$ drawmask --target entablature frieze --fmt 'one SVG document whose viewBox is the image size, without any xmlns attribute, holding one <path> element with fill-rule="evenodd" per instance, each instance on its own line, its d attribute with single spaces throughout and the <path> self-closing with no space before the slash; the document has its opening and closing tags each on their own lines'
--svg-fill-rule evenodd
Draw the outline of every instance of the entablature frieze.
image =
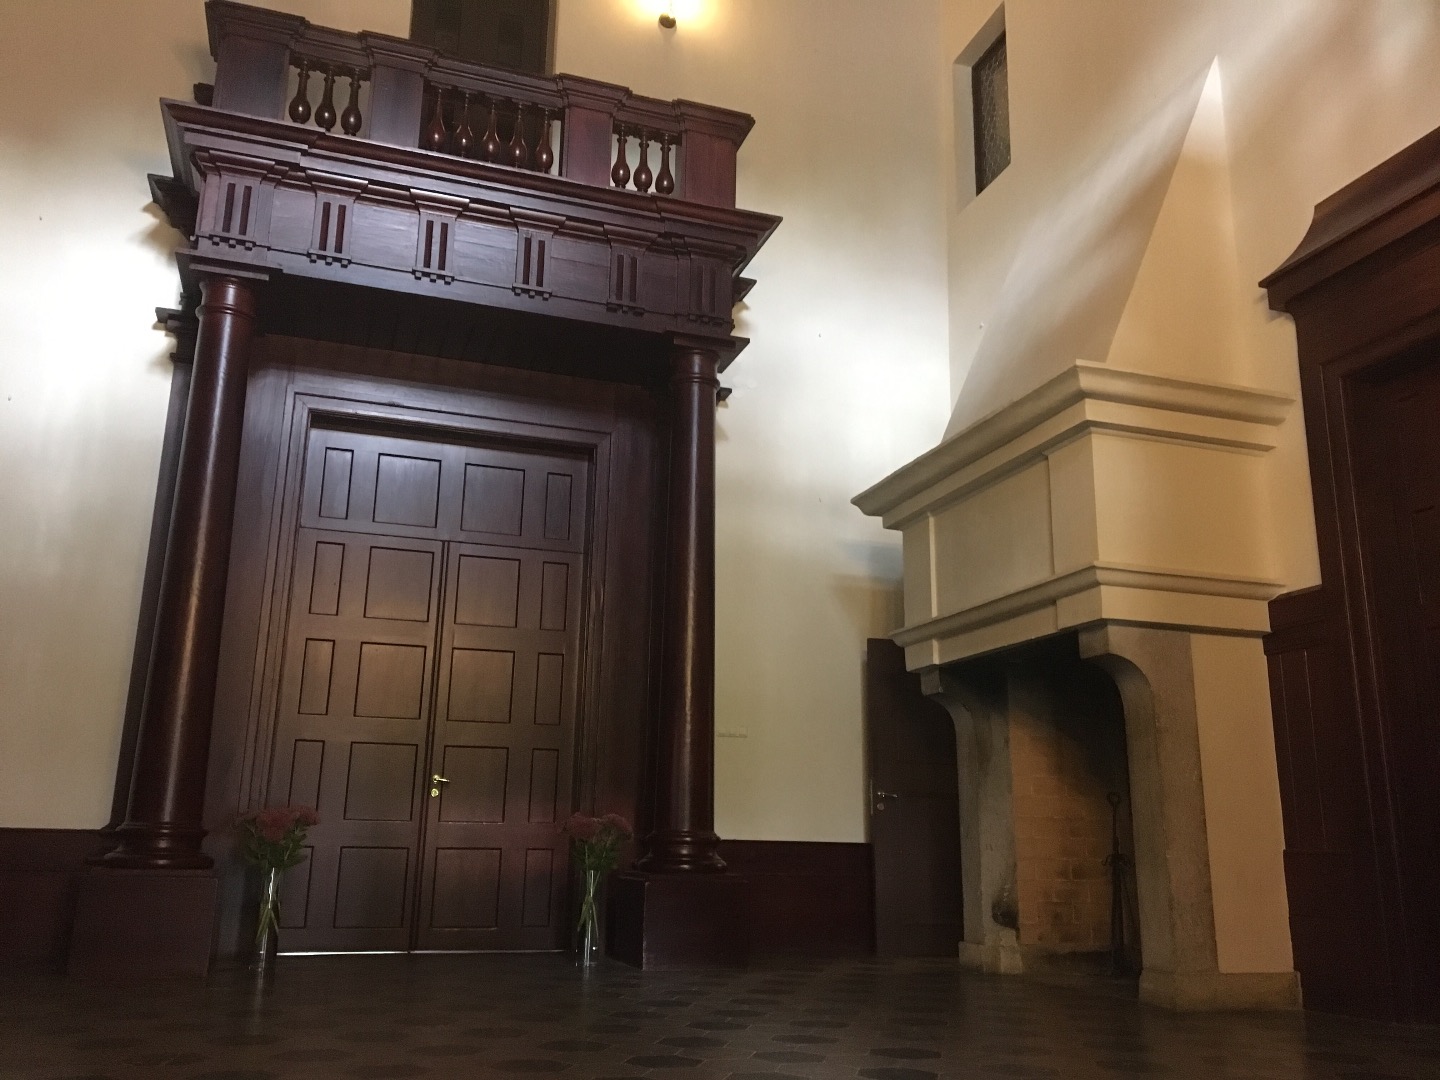
<svg viewBox="0 0 1440 1080">
<path fill-rule="evenodd" d="M 218 256 L 284 274 L 395 292 L 421 293 L 496 308 L 515 309 L 661 334 L 682 332 L 711 337 L 726 356 L 735 354 L 732 308 L 744 286 L 738 275 L 779 222 L 774 216 L 584 185 L 570 180 L 329 134 L 183 102 L 163 102 L 174 178 L 152 177 L 152 189 L 173 225 L 190 233 L 189 256 Z"/>
</svg>

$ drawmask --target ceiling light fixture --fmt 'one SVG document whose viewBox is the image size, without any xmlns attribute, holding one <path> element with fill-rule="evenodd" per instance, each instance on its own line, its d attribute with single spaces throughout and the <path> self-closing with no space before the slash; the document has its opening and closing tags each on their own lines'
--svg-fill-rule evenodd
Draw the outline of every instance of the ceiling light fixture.
<svg viewBox="0 0 1440 1080">
<path fill-rule="evenodd" d="M 677 21 L 674 12 L 674 5 L 673 0 L 667 0 L 664 9 L 659 16 L 658 21 L 661 28 L 668 29 L 675 29 L 677 25 Z"/>
</svg>

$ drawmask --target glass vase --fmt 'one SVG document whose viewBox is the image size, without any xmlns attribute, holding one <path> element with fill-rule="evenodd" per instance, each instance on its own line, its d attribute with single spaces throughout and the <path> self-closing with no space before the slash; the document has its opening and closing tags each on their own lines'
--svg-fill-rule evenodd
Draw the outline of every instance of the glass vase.
<svg viewBox="0 0 1440 1080">
<path fill-rule="evenodd" d="M 580 916 L 577 928 L 577 965 L 588 970 L 598 962 L 601 946 L 599 929 L 598 906 L 598 893 L 600 874 L 599 870 L 585 870 L 585 894 L 581 907 Z"/>
<path fill-rule="evenodd" d="M 251 972 L 266 979 L 273 977 L 278 951 L 279 884 L 281 870 L 272 867 L 266 869 L 260 905 L 254 951 L 250 968 Z"/>
</svg>

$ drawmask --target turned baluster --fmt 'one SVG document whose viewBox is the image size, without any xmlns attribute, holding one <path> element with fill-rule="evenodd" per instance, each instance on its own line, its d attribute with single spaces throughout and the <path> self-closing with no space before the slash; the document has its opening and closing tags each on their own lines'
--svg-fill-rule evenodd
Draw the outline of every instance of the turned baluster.
<svg viewBox="0 0 1440 1080">
<path fill-rule="evenodd" d="M 469 157 L 474 149 L 476 141 L 475 134 L 470 122 L 471 91 L 463 91 L 459 119 L 453 141 L 453 152 L 462 157 Z"/>
<path fill-rule="evenodd" d="M 631 178 L 631 172 L 628 162 L 627 139 L 627 131 L 622 127 L 618 135 L 616 160 L 612 169 L 611 177 L 614 185 L 622 189 L 626 188 Z"/>
<path fill-rule="evenodd" d="M 670 136 L 662 133 L 661 163 L 660 169 L 655 181 L 655 191 L 661 195 L 672 195 L 675 189 L 675 182 L 670 163 Z"/>
<path fill-rule="evenodd" d="M 422 148 L 434 151 L 442 151 L 445 147 L 448 133 L 444 121 L 444 91 L 437 87 L 435 91 L 435 99 L 433 111 L 429 122 L 422 137 Z"/>
<path fill-rule="evenodd" d="M 509 146 L 509 163 L 517 168 L 525 168 L 529 159 L 529 149 L 524 140 L 523 133 L 524 105 L 516 103 L 513 134 Z"/>
<path fill-rule="evenodd" d="M 337 118 L 337 112 L 334 99 L 334 89 L 335 75 L 333 69 L 328 66 L 324 69 L 324 87 L 321 101 L 315 112 L 314 118 L 316 124 L 327 132 L 334 128 Z"/>
<path fill-rule="evenodd" d="M 548 174 L 554 162 L 554 152 L 551 144 L 552 134 L 552 117 L 549 109 L 545 109 L 543 113 L 543 125 L 541 131 L 540 140 L 534 155 L 534 163 L 537 170 Z"/>
<path fill-rule="evenodd" d="M 353 136 L 358 133 L 363 123 L 363 119 L 359 105 L 359 72 L 352 68 L 345 70 L 349 81 L 349 91 L 347 104 L 340 116 L 340 123 L 342 131 L 347 135 Z"/>
<path fill-rule="evenodd" d="M 497 131 L 497 113 L 496 102 L 495 98 L 490 98 L 490 104 L 488 126 L 481 144 L 482 156 L 486 162 L 496 162 L 500 157 L 503 147 Z"/>
<path fill-rule="evenodd" d="M 648 192 L 654 180 L 654 175 L 650 167 L 648 158 L 650 137 L 648 130 L 642 128 L 640 136 L 640 160 L 634 174 L 634 187 L 643 194 Z"/>
<path fill-rule="evenodd" d="M 300 61 L 297 88 L 294 98 L 289 102 L 287 110 L 288 116 L 294 123 L 301 124 L 307 123 L 312 114 L 312 108 L 308 96 L 308 83 L 310 75 L 309 61 Z"/>
</svg>

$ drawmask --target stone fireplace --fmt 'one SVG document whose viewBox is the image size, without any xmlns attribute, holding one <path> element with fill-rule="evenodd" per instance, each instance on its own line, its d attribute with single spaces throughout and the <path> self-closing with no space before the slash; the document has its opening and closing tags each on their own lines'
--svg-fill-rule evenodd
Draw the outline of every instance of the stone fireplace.
<svg viewBox="0 0 1440 1080">
<path fill-rule="evenodd" d="M 857 505 L 903 535 L 906 624 L 895 636 L 928 692 L 947 705 L 957 724 L 965 926 L 962 962 L 995 973 L 1021 972 L 1058 954 L 1099 953 L 1110 947 L 1111 793 L 1121 796 L 1121 850 L 1133 860 L 1133 926 L 1127 934 L 1140 962 L 1141 999 L 1175 1008 L 1284 1007 L 1297 1004 L 1282 861 L 1283 837 L 1265 661 L 1266 602 L 1279 591 L 1254 530 L 1265 497 L 1259 469 L 1290 400 L 1272 393 L 1080 362 L 913 462 L 855 499 Z"/>
</svg>

